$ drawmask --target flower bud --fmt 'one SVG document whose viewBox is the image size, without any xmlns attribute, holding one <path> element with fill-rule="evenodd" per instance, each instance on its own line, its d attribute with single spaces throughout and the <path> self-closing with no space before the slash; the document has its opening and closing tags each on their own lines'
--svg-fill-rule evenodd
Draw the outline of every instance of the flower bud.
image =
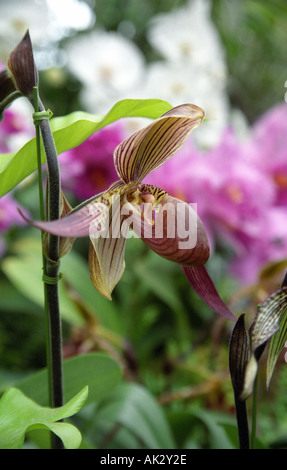
<svg viewBox="0 0 287 470">
<path fill-rule="evenodd" d="M 12 79 L 17 90 L 23 95 L 29 98 L 33 97 L 33 87 L 38 86 L 38 72 L 34 61 L 32 45 L 28 29 L 22 40 L 11 53 L 8 60 L 8 68 L 10 72 Z"/>
<path fill-rule="evenodd" d="M 234 391 L 234 393 L 237 398 L 242 396 L 242 392 L 244 388 L 244 383 L 246 372 L 246 368 L 248 361 L 250 357 L 250 339 L 249 334 L 245 326 L 245 315 L 241 314 L 237 321 L 233 330 L 230 343 L 229 354 L 229 366 L 232 384 Z"/>
</svg>

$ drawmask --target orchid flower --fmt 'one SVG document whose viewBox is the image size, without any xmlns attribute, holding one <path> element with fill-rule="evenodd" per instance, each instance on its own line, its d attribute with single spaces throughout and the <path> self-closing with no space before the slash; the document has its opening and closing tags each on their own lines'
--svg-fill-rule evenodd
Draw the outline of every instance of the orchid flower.
<svg viewBox="0 0 287 470">
<path fill-rule="evenodd" d="M 89 264 L 91 279 L 95 287 L 104 297 L 111 299 L 111 293 L 123 274 L 125 266 L 124 257 L 126 242 L 131 229 L 154 251 L 162 257 L 182 265 L 187 278 L 199 294 L 212 309 L 232 320 L 236 319 L 220 298 L 204 266 L 210 256 L 210 248 L 205 229 L 195 210 L 189 204 L 169 195 L 163 189 L 141 182 L 147 175 L 170 159 L 182 146 L 192 130 L 200 125 L 204 117 L 204 112 L 200 107 L 185 103 L 170 110 L 142 129 L 135 132 L 119 144 L 114 151 L 114 163 L 119 179 L 104 192 L 90 199 L 60 219 L 48 222 L 28 222 L 46 232 L 72 240 L 76 237 L 90 236 Z"/>
</svg>

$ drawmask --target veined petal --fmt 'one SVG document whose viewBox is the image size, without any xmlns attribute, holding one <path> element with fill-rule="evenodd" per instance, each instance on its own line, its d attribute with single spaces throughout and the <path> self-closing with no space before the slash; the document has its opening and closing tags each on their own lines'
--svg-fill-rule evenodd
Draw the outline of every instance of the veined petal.
<svg viewBox="0 0 287 470">
<path fill-rule="evenodd" d="M 124 253 L 125 255 L 125 246 L 127 238 L 128 227 L 122 225 L 123 221 L 120 211 L 121 207 L 120 198 L 118 198 L 113 204 L 109 212 L 109 221 L 106 230 L 97 236 L 92 236 L 97 234 L 91 233 L 90 237 L 91 241 L 89 256 L 89 263 L 91 279 L 96 289 L 105 297 L 110 300 L 112 291 L 121 278 L 125 268 Z"/>
<path fill-rule="evenodd" d="M 126 182 L 135 181 L 140 181 L 148 174 L 160 166 L 175 154 L 183 145 L 186 139 L 193 129 L 200 125 L 204 117 L 204 112 L 200 107 L 190 104 L 185 104 L 176 107 L 170 110 L 144 128 L 134 133 L 118 145 L 114 152 L 114 163 L 117 171 L 122 180 Z"/>
<path fill-rule="evenodd" d="M 32 221 L 28 219 L 21 213 L 27 222 L 43 231 L 57 236 L 69 238 L 89 236 L 90 226 L 96 219 L 100 220 L 103 210 L 102 204 L 95 201 L 95 202 L 88 204 L 79 210 L 69 214 L 61 219 L 50 221 Z"/>
<path fill-rule="evenodd" d="M 217 313 L 233 321 L 237 320 L 236 318 L 223 301 L 220 297 L 205 267 L 206 266 L 195 267 L 184 267 L 183 265 L 183 270 L 189 282 L 196 292 L 207 305 L 213 310 Z"/>
<path fill-rule="evenodd" d="M 284 347 L 285 342 L 284 333 L 280 329 L 282 328 L 281 319 L 286 313 L 287 287 L 282 287 L 270 295 L 257 311 L 255 318 L 250 327 L 249 331 L 251 343 L 251 356 L 247 364 L 245 376 L 244 388 L 240 398 L 245 399 L 252 393 L 257 372 L 258 366 L 258 362 L 264 350 L 265 346 L 269 340 L 273 341 L 276 335 L 283 333 L 283 336 L 281 344 L 281 351 Z M 269 344 L 268 360 L 267 363 L 267 387 L 269 384 L 272 373 L 272 369 L 270 369 L 270 351 L 272 351 Z M 280 349 L 279 348 L 278 354 L 279 356 Z M 274 362 L 273 367 L 274 369 L 275 364 Z"/>
<path fill-rule="evenodd" d="M 127 216 L 125 222 L 132 226 L 135 233 L 142 238 L 145 243 L 154 251 L 161 256 L 171 261 L 187 266 L 199 266 L 205 264 L 210 255 L 210 249 L 208 239 L 203 225 L 195 210 L 188 204 L 165 193 L 158 205 L 158 213 L 154 215 L 152 203 L 145 203 L 142 212 L 138 211 L 132 204 L 128 204 L 122 208 L 122 214 Z M 154 195 L 160 192 L 159 188 L 153 187 L 149 185 L 149 191 L 153 189 Z"/>
<path fill-rule="evenodd" d="M 110 208 L 112 199 L 115 194 L 121 194 L 124 190 L 125 186 L 123 182 L 116 182 L 104 193 L 91 199 L 78 209 L 75 209 L 63 218 L 52 221 L 31 221 L 20 211 L 19 211 L 23 218 L 30 224 L 46 232 L 60 237 L 71 238 L 90 236 L 90 231 L 94 229 L 95 225 L 101 226 Z"/>
</svg>

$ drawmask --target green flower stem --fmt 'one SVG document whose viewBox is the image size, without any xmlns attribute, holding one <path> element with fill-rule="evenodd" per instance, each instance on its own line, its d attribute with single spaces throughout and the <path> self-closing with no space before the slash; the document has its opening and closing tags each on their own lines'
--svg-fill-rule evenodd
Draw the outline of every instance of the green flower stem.
<svg viewBox="0 0 287 470">
<path fill-rule="evenodd" d="M 51 407 L 58 407 L 63 405 L 63 382 L 62 359 L 62 335 L 58 288 L 59 272 L 59 237 L 47 235 L 47 249 L 45 255 L 43 249 L 43 275 L 47 329 L 47 362 L 49 382 L 50 404 Z M 60 218 L 60 177 L 57 154 L 50 126 L 47 117 L 36 124 L 37 151 L 38 159 L 38 178 L 41 218 L 44 218 L 44 202 L 42 185 L 40 130 L 46 155 L 48 172 L 47 179 L 47 220 L 54 220 Z M 37 87 L 35 87 L 33 99 L 35 112 L 44 111 L 44 107 L 39 97 Z M 62 441 L 55 436 L 53 439 L 53 448 L 63 448 Z"/>
</svg>

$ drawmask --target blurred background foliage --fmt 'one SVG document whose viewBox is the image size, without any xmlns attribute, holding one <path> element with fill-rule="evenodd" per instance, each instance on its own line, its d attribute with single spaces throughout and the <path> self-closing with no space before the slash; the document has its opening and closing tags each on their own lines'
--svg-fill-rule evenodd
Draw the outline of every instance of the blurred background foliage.
<svg viewBox="0 0 287 470">
<path fill-rule="evenodd" d="M 282 101 L 282 85 L 284 86 L 286 79 L 286 57 L 284 49 L 284 42 L 287 12 L 287 6 L 285 2 L 278 0 L 267 2 L 245 0 L 241 2 L 215 0 L 213 4 L 213 17 L 221 36 L 226 51 L 229 74 L 228 90 L 233 104 L 240 108 L 248 118 L 252 122 L 277 102 Z"/>
<path fill-rule="evenodd" d="M 94 351 L 106 352 L 122 365 L 124 382 L 105 399 L 85 407 L 74 420 L 83 432 L 83 446 L 110 448 L 235 448 L 237 444 L 233 396 L 228 369 L 228 347 L 232 326 L 229 322 L 216 316 L 192 291 L 178 266 L 167 262 L 148 250 L 140 240 L 131 239 L 127 244 L 125 273 L 110 302 L 100 297 L 89 282 L 88 261 L 88 240 L 81 239 L 76 242 L 72 252 L 62 260 L 62 274 L 64 356 L 68 357 Z M 264 1 L 248 0 L 215 0 L 210 3 L 212 20 L 221 39 L 227 70 L 226 92 L 231 107 L 241 111 L 249 126 L 275 105 L 284 101 L 286 75 L 286 48 L 287 8 L 285 0 Z M 6 248 L 2 255 L 0 277 L 0 390 L 45 365 L 45 326 L 43 317 L 39 247 L 40 237 L 34 229 L 12 225 L 2 233 Z M 40 92 L 46 106 L 51 108 L 56 117 L 84 108 L 81 98 L 83 81 L 70 70 L 62 51 L 71 38 L 76 40 L 91 31 L 115 31 L 137 45 L 148 65 L 162 60 L 161 53 L 152 46 L 147 36 L 149 21 L 160 13 L 174 14 L 187 4 L 186 0 L 99 0 L 87 2 L 90 16 L 84 28 L 67 28 L 64 35 L 56 34 L 53 44 L 41 44 L 37 52 L 40 65 Z M 253 318 L 258 303 L 279 286 L 283 269 L 275 265 L 265 277 L 258 275 L 257 282 L 242 286 L 238 280 L 228 274 L 227 267 L 232 256 L 231 246 L 219 238 L 208 269 L 221 295 L 236 314 L 245 311 L 249 320 Z M 287 410 L 286 395 L 287 369 L 283 353 L 269 391 L 265 387 L 265 356 L 261 360 L 259 390 L 258 447 L 287 447 Z M 31 177 L 13 191 L 13 198 L 36 218 L 38 213 L 36 183 Z M 70 202 L 75 205 L 80 198 L 70 190 Z M 0 1 L 9 5 L 10 11 L 16 10 L 17 2 Z M 22 36 L 15 33 L 11 41 L 15 45 Z M 1 60 L 6 61 L 3 49 Z"/>
<path fill-rule="evenodd" d="M 286 78 L 286 52 L 284 47 L 286 36 L 287 6 L 285 0 L 276 0 L 268 2 L 257 0 L 245 0 L 238 2 L 234 0 L 212 0 L 212 18 L 218 30 L 224 46 L 228 68 L 228 93 L 232 104 L 243 111 L 251 123 L 276 103 L 282 100 Z M 107 31 L 118 31 L 128 37 L 132 36 L 132 40 L 138 45 L 148 61 L 157 60 L 159 56 L 147 40 L 146 34 L 149 21 L 156 14 L 172 11 L 186 4 L 186 0 L 148 0 L 136 3 L 131 0 L 124 2 L 113 0 L 97 0 L 94 10 L 96 14 L 96 26 L 102 25 Z M 53 103 L 53 107 L 59 116 L 71 111 L 78 105 L 75 101 L 76 91 L 80 86 L 73 77 L 68 77 L 71 82 L 63 84 L 63 88 L 48 78 L 43 84 L 43 91 Z"/>
</svg>

